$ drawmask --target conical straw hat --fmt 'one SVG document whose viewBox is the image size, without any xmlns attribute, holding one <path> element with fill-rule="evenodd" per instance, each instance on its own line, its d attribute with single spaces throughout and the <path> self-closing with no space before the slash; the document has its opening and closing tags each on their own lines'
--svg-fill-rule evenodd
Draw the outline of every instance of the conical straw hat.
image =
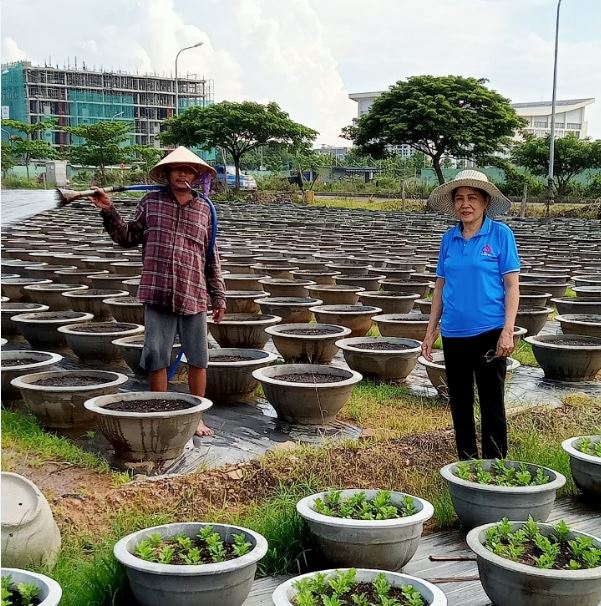
<svg viewBox="0 0 601 606">
<path fill-rule="evenodd" d="M 198 172 L 198 177 L 194 179 L 195 183 L 202 174 L 209 172 L 213 178 L 217 174 L 215 169 L 194 153 L 185 147 L 180 146 L 170 153 L 153 167 L 149 173 L 150 178 L 157 183 L 164 185 L 168 184 L 165 168 L 174 165 L 179 165 L 186 164 Z"/>
<path fill-rule="evenodd" d="M 483 173 L 479 171 L 468 169 L 458 173 L 453 180 L 439 186 L 433 190 L 428 199 L 428 206 L 432 209 L 441 212 L 454 215 L 453 192 L 457 187 L 470 187 L 483 190 L 489 194 L 490 198 L 486 213 L 490 217 L 507 213 L 511 208 L 511 202 L 493 183 L 489 182 L 487 176 Z"/>
</svg>

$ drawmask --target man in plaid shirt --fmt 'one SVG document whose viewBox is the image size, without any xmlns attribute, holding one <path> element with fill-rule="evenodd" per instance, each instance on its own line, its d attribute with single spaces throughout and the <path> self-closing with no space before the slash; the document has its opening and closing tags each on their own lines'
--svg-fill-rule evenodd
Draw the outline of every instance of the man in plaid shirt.
<svg viewBox="0 0 601 606">
<path fill-rule="evenodd" d="M 214 169 L 190 151 L 180 147 L 166 157 L 153 168 L 150 175 L 154 180 L 167 186 L 163 190 L 149 193 L 141 199 L 132 221 L 126 221 L 121 217 L 104 191 L 97 189 L 91 200 L 101 211 L 105 227 L 113 240 L 122 247 L 132 247 L 142 244 L 143 266 L 137 297 L 145 304 L 145 340 L 140 364 L 149 372 L 150 389 L 154 391 L 168 391 L 167 369 L 170 365 L 172 347 L 177 333 L 188 362 L 188 379 L 190 394 L 203 397 L 206 389 L 206 370 L 208 363 L 207 330 L 206 324 L 207 298 L 211 297 L 214 321 L 221 321 L 225 312 L 225 285 L 222 277 L 217 247 L 212 251 L 207 251 L 211 238 L 211 215 L 209 204 L 189 186 L 201 178 L 215 173 Z M 195 434 L 201 436 L 213 435 L 213 431 L 201 421 Z"/>
</svg>

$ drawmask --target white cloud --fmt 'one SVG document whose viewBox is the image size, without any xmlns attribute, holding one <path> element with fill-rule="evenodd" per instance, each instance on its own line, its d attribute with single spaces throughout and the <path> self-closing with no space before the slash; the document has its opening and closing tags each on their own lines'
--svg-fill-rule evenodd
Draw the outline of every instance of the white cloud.
<svg viewBox="0 0 601 606">
<path fill-rule="evenodd" d="M 17 42 L 12 38 L 12 37 L 8 36 L 2 39 L 2 62 L 13 62 L 18 61 L 25 60 L 29 59 L 28 54 L 18 46 Z"/>
</svg>

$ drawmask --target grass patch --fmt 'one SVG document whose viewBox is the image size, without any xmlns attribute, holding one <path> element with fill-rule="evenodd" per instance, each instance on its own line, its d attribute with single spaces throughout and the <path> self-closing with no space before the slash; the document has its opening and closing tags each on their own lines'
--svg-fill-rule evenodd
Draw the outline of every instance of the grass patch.
<svg viewBox="0 0 601 606">
<path fill-rule="evenodd" d="M 40 465 L 45 461 L 63 461 L 71 464 L 101 472 L 109 472 L 110 468 L 106 460 L 98 455 L 86 452 L 68 439 L 45 432 L 33 416 L 26 416 L 19 413 L 6 410 L 2 410 L 1 415 L 2 439 L 2 449 L 12 450 L 15 454 L 6 454 L 2 459 L 2 470 L 10 471 L 15 457 L 33 466 Z"/>
<path fill-rule="evenodd" d="M 535 358 L 533 353 L 531 344 L 522 339 L 521 338 L 514 352 L 510 356 L 520 362 L 522 365 L 534 367 L 538 367 L 539 365 Z"/>
<path fill-rule="evenodd" d="M 349 400 L 340 413 L 340 417 L 358 423 L 361 427 L 371 429 L 377 438 L 395 438 L 410 434 L 450 427 L 451 419 L 448 409 L 439 399 L 423 397 L 412 394 L 407 387 L 398 385 L 375 383 L 365 379 L 355 387 Z"/>
</svg>

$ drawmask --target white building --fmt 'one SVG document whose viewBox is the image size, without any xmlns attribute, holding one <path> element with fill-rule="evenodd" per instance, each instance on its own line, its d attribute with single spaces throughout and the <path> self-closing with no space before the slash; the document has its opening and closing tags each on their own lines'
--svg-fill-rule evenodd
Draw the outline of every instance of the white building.
<svg viewBox="0 0 601 606">
<path fill-rule="evenodd" d="M 561 100 L 556 101 L 555 128 L 555 137 L 562 137 L 572 133 L 580 139 L 587 138 L 588 124 L 585 119 L 585 108 L 595 102 L 594 98 L 579 99 Z M 551 122 L 551 101 L 544 102 L 516 103 L 512 104 L 517 114 L 528 121 L 525 131 L 538 137 L 550 134 Z"/>
<path fill-rule="evenodd" d="M 349 94 L 349 98 L 358 103 L 358 115 L 359 117 L 367 113 L 377 97 L 381 95 L 384 91 L 375 91 L 371 92 L 355 93 Z M 415 150 L 408 145 L 404 144 L 400 145 L 390 146 L 390 151 L 398 154 L 403 157 L 408 157 L 414 154 Z"/>
</svg>

